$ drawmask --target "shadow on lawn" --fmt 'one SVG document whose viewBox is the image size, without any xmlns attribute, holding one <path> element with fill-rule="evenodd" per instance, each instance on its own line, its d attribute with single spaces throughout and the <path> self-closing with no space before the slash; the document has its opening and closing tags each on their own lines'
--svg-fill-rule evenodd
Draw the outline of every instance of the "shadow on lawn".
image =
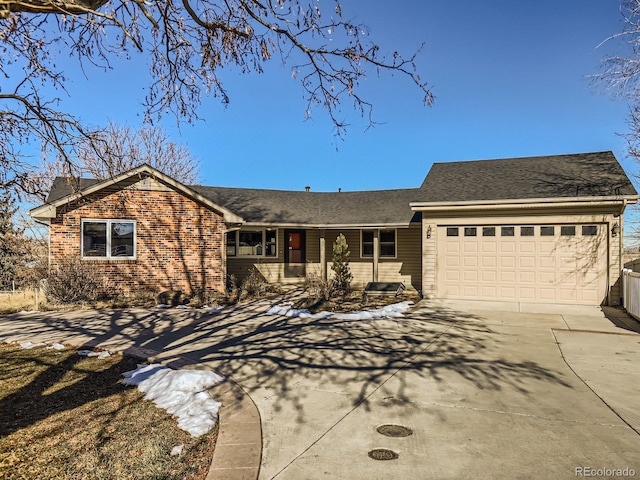
<svg viewBox="0 0 640 480">
<path fill-rule="evenodd" d="M 0 375 L 0 381 L 11 387 L 11 382 L 21 382 L 15 378 L 16 372 L 25 375 L 38 371 L 32 380 L 8 395 L 0 399 L 0 438 L 45 419 L 57 413 L 71 410 L 101 398 L 106 398 L 123 390 L 123 386 L 119 382 L 122 372 L 136 368 L 135 360 L 125 356 L 111 357 L 108 368 L 104 368 L 99 365 L 95 368 L 80 363 L 87 358 L 77 355 L 75 351 L 66 350 L 59 353 L 53 352 L 43 353 L 41 349 L 4 349 L 0 350 L 0 362 L 5 368 Z M 63 360 L 59 361 L 54 355 L 64 355 Z"/>
<path fill-rule="evenodd" d="M 307 319 L 264 315 L 265 309 L 284 298 L 269 301 L 261 300 L 211 313 L 183 310 L 119 310 L 47 314 L 46 318 L 33 322 L 34 317 L 10 317 L 22 323 L 23 338 L 28 339 L 30 333 L 40 339 L 53 330 L 62 336 L 78 336 L 91 339 L 92 343 L 108 349 L 110 344 L 158 352 L 163 359 L 178 355 L 206 364 L 239 383 L 247 391 L 271 395 L 272 407 L 277 410 L 287 407 L 295 412 L 298 423 L 305 422 L 305 399 L 309 390 L 327 388 L 344 394 L 354 406 L 363 405 L 367 409 L 370 394 L 392 376 L 398 381 L 395 391 L 387 393 L 396 401 L 409 401 L 406 392 L 409 373 L 441 383 L 452 372 L 476 388 L 496 390 L 512 388 L 526 395 L 526 385 L 531 379 L 570 387 L 561 374 L 530 361 L 511 361 L 500 356 L 501 337 L 489 327 L 483 318 L 442 308 L 415 310 L 407 318 L 376 320 Z M 75 394 L 76 387 L 72 389 L 59 395 Z"/>
</svg>

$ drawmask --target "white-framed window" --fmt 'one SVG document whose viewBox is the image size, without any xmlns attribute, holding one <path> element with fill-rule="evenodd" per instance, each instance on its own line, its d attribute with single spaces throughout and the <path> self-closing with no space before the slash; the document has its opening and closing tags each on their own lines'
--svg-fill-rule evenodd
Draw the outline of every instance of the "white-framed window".
<svg viewBox="0 0 640 480">
<path fill-rule="evenodd" d="M 81 219 L 81 253 L 83 258 L 103 258 L 130 259 L 136 257 L 136 221 L 132 220 L 106 219 Z"/>
<path fill-rule="evenodd" d="M 227 256 L 244 257 L 277 257 L 277 230 L 273 229 L 243 229 L 237 231 L 227 232 L 226 238 L 227 246 Z"/>
<path fill-rule="evenodd" d="M 379 258 L 396 258 L 396 229 L 381 229 L 379 232 Z M 361 230 L 361 258 L 373 258 L 374 248 L 374 230 Z"/>
</svg>

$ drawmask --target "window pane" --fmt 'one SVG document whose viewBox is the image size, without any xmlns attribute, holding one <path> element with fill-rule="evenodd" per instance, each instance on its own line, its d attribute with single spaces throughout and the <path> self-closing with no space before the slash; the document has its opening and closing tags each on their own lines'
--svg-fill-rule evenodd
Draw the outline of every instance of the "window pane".
<svg viewBox="0 0 640 480">
<path fill-rule="evenodd" d="M 380 257 L 395 257 L 396 253 L 396 246 L 395 230 L 381 232 L 380 251 Z M 384 232 L 384 236 L 382 235 Z"/>
<path fill-rule="evenodd" d="M 475 227 L 465 227 L 464 230 L 464 236 L 476 236 L 477 234 L 477 228 Z"/>
<path fill-rule="evenodd" d="M 592 236 L 597 235 L 597 226 L 582 226 L 582 235 L 585 236 Z"/>
<path fill-rule="evenodd" d="M 237 247 L 236 242 L 236 232 L 235 231 L 231 232 L 226 232 L 227 254 L 229 256 L 236 256 Z"/>
<path fill-rule="evenodd" d="M 543 236 L 553 236 L 554 234 L 554 227 L 552 226 L 544 226 L 540 227 L 540 234 Z"/>
<path fill-rule="evenodd" d="M 447 227 L 447 236 L 451 237 L 452 236 L 459 236 L 459 231 L 458 227 Z"/>
<path fill-rule="evenodd" d="M 262 231 L 239 231 L 239 237 L 238 256 L 261 256 L 263 251 L 262 238 L 263 236 Z"/>
<path fill-rule="evenodd" d="M 522 236 L 534 236 L 534 227 L 521 227 L 520 234 Z"/>
<path fill-rule="evenodd" d="M 106 257 L 107 233 L 107 222 L 82 222 L 83 236 L 83 256 L 96 257 Z"/>
<path fill-rule="evenodd" d="M 373 257 L 373 246 L 374 232 L 369 230 L 361 231 L 361 257 Z"/>
<path fill-rule="evenodd" d="M 506 237 L 512 237 L 514 236 L 515 228 L 516 227 L 510 226 L 508 227 L 501 227 L 501 236 Z"/>
<path fill-rule="evenodd" d="M 111 222 L 111 256 L 123 257 L 130 257 L 134 255 L 134 222 Z"/>
<path fill-rule="evenodd" d="M 491 236 L 491 237 L 495 236 L 496 232 L 496 231 L 495 227 L 483 227 L 482 232 L 484 237 L 485 236 Z"/>
<path fill-rule="evenodd" d="M 395 230 L 381 230 L 380 233 L 380 242 L 383 243 L 387 242 L 391 242 L 395 243 Z"/>
<path fill-rule="evenodd" d="M 266 231 L 265 237 L 266 235 L 265 256 L 276 257 L 277 255 L 276 241 L 277 235 L 277 230 Z"/>
<path fill-rule="evenodd" d="M 396 230 L 380 230 L 380 257 L 395 257 L 396 253 Z"/>
<path fill-rule="evenodd" d="M 388 244 L 380 244 L 380 256 L 383 257 L 395 257 L 395 244 L 390 243 Z"/>
<path fill-rule="evenodd" d="M 564 236 L 573 236 L 576 234 L 575 230 L 575 226 L 561 226 L 561 235 Z"/>
<path fill-rule="evenodd" d="M 362 239 L 363 243 L 373 243 L 374 236 L 374 232 L 372 231 L 362 231 Z"/>
</svg>

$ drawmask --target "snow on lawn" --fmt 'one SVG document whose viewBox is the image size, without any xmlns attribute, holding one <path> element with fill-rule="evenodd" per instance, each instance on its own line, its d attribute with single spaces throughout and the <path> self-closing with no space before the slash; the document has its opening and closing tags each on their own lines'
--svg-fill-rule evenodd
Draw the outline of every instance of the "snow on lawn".
<svg viewBox="0 0 640 480">
<path fill-rule="evenodd" d="M 202 370 L 174 370 L 159 364 L 139 365 L 137 369 L 124 373 L 125 380 L 122 382 L 126 385 L 137 385 L 138 389 L 145 394 L 145 399 L 151 400 L 159 407 L 164 409 L 169 413 L 177 417 L 179 427 L 188 432 L 194 437 L 198 437 L 206 433 L 214 427 L 218 419 L 218 412 L 221 404 L 210 397 L 206 390 L 222 382 L 224 378 L 213 372 Z"/>
<path fill-rule="evenodd" d="M 323 311 L 313 314 L 308 309 L 300 310 L 292 308 L 292 303 L 285 303 L 271 307 L 265 312 L 270 315 L 281 315 L 289 317 L 294 317 L 316 319 L 356 320 L 391 318 L 403 317 L 406 312 L 414 302 L 408 301 L 398 303 L 389 305 L 378 309 L 366 311 L 357 311 L 346 313 L 340 313 Z"/>
<path fill-rule="evenodd" d="M 98 357 L 96 358 L 102 359 L 110 357 L 111 355 L 108 351 L 104 351 L 96 352 L 89 350 L 79 350 L 77 353 L 78 355 L 90 357 Z"/>
<path fill-rule="evenodd" d="M 65 349 L 64 345 L 63 345 L 59 343 L 54 343 L 50 345 L 48 345 L 44 342 L 32 343 L 34 342 L 28 341 L 26 342 L 20 343 L 20 348 L 23 349 L 30 349 L 39 347 L 46 346 L 46 349 L 64 350 Z"/>
</svg>

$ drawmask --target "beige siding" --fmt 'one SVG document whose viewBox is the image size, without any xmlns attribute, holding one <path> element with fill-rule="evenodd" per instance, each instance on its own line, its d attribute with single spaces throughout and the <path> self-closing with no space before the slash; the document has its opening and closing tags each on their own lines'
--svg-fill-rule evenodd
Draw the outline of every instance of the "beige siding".
<svg viewBox="0 0 640 480">
<path fill-rule="evenodd" d="M 412 287 L 420 291 L 422 283 L 421 272 L 421 229 L 420 224 L 412 224 L 410 228 L 396 229 L 396 244 L 397 258 L 391 259 L 381 258 L 379 262 L 379 273 L 378 280 L 385 282 L 402 282 L 408 287 Z M 284 229 L 278 229 L 278 257 L 256 259 L 254 258 L 228 257 L 228 273 L 240 279 L 246 277 L 252 267 L 257 268 L 269 283 L 301 283 L 305 279 L 293 278 L 285 278 L 284 271 L 284 250 L 285 246 Z M 350 265 L 353 276 L 353 287 L 361 288 L 373 279 L 373 258 L 361 258 L 360 245 L 361 238 L 360 230 L 351 229 L 347 230 L 325 230 L 325 253 L 327 273 L 331 275 L 332 252 L 333 244 L 340 233 L 344 234 L 350 249 Z M 320 230 L 306 230 L 306 275 L 313 274 L 320 276 L 321 269 L 320 260 Z"/>
</svg>

